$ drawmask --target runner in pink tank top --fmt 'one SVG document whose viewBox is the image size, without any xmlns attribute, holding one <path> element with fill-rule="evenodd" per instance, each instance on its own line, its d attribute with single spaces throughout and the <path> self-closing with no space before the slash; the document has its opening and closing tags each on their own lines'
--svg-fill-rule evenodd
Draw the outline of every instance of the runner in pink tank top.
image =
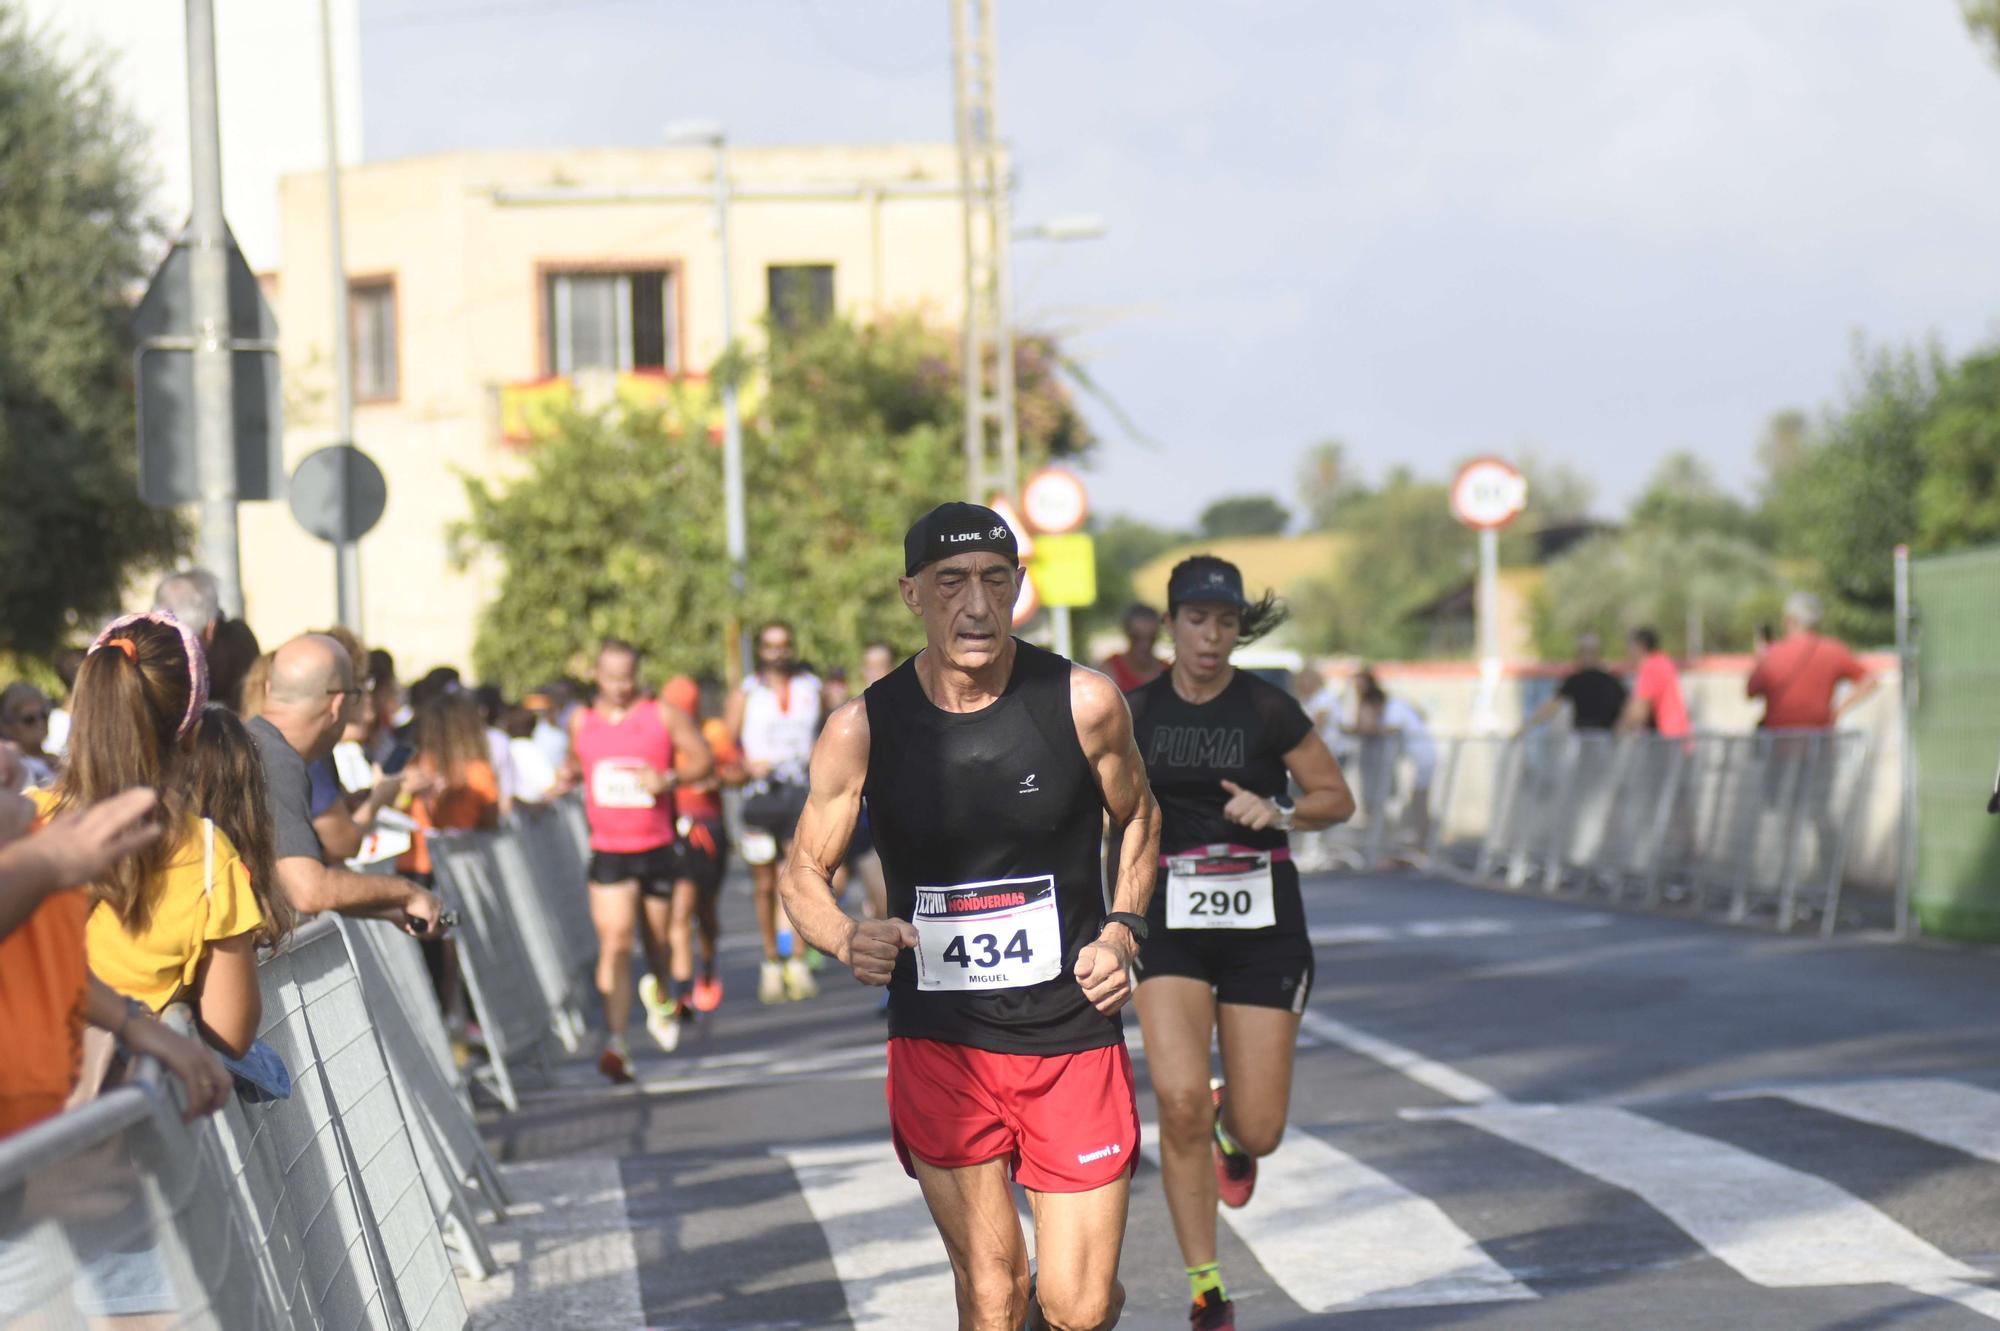
<svg viewBox="0 0 2000 1331">
<path fill-rule="evenodd" d="M 658 849 L 675 840 L 675 804 L 672 783 L 674 744 L 655 700 L 643 699 L 618 712 L 601 706 L 584 709 L 577 718 L 573 744 L 581 771 L 593 850 L 630 854 Z"/>
<path fill-rule="evenodd" d="M 582 786 L 591 839 L 590 906 L 600 945 L 596 977 L 609 1033 L 598 1067 L 614 1083 L 633 1080 L 626 1033 L 632 998 L 631 945 L 643 926 L 648 969 L 638 985 L 649 1033 L 667 1053 L 677 1047 L 683 1021 L 693 1016 L 687 1000 L 693 976 L 692 922 L 697 902 L 695 887 L 681 870 L 676 846 L 674 789 L 678 781 L 697 781 L 709 775 L 713 760 L 692 719 L 639 694 L 639 654 L 631 645 L 611 639 L 601 648 L 596 667 L 597 699 L 572 717 L 566 781 Z"/>
</svg>

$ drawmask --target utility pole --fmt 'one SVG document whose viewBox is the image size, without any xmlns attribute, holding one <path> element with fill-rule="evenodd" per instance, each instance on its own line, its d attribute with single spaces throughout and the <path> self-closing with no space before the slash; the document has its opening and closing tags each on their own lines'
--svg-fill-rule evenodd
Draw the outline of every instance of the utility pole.
<svg viewBox="0 0 2000 1331">
<path fill-rule="evenodd" d="M 192 199 L 188 234 L 192 314 L 194 327 L 193 374 L 194 429 L 200 509 L 198 560 L 220 583 L 222 610 L 234 617 L 243 613 L 239 550 L 233 376 L 228 280 L 228 242 L 223 210 L 213 0 L 187 0 L 187 37 Z"/>
<path fill-rule="evenodd" d="M 326 175 L 335 372 L 336 444 L 353 445 L 353 378 L 350 300 L 344 253 L 333 34 L 330 0 L 320 0 L 326 146 Z M 344 538 L 351 501 L 347 481 L 348 467 L 338 469 L 338 503 L 343 538 L 335 542 L 337 614 L 340 623 L 360 636 L 363 632 L 360 567 L 356 542 Z"/>
<path fill-rule="evenodd" d="M 997 128 L 996 0 L 952 0 L 956 136 L 959 149 L 963 211 L 965 302 L 962 333 L 964 419 L 968 496 L 973 502 L 988 503 L 996 490 L 1018 504 L 1019 474 L 1009 262 L 1010 227 L 1008 185 Z"/>
<path fill-rule="evenodd" d="M 747 524 L 742 432 L 737 388 L 733 374 L 725 378 L 721 386 L 724 421 L 723 450 L 726 554 L 730 570 L 731 600 L 726 621 L 725 674 L 732 689 L 752 671 L 750 644 L 744 633 L 743 614 L 747 593 Z M 722 125 L 709 120 L 680 120 L 666 125 L 661 133 L 667 142 L 707 145 L 712 151 L 714 221 L 719 251 L 719 288 L 724 355 L 735 345 L 730 224 L 731 187 L 727 138 Z"/>
<path fill-rule="evenodd" d="M 729 651 L 732 687 L 751 672 L 750 650 L 742 622 L 747 590 L 747 520 L 740 412 L 734 373 L 723 380 L 725 520 L 726 552 L 730 567 L 732 602 L 728 621 Z M 729 214 L 730 195 L 727 140 L 719 130 L 713 138 L 716 223 L 720 256 L 720 288 L 725 355 L 735 345 Z"/>
</svg>

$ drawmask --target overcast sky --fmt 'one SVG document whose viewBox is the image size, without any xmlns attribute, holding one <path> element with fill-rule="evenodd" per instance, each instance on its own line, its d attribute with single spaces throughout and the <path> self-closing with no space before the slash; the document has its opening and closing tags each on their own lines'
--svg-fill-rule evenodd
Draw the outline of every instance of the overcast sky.
<svg viewBox="0 0 2000 1331">
<path fill-rule="evenodd" d="M 1663 454 L 1691 447 L 1739 489 L 1753 481 L 1752 447 L 1770 412 L 1823 404 L 1841 391 L 1855 333 L 1897 342 L 1935 334 L 1957 352 L 1994 335 L 2000 304 L 2000 77 L 1962 30 L 1954 0 L 1134 0 L 1002 0 L 999 126 L 1018 157 L 1018 220 L 1094 211 L 1110 226 L 1102 241 L 1017 249 L 1022 322 L 1057 328 L 1151 443 L 1088 407 L 1105 441 L 1091 485 L 1097 507 L 1184 523 L 1217 494 L 1290 491 L 1298 454 L 1316 438 L 1343 437 L 1372 472 L 1400 462 L 1436 475 L 1467 453 L 1535 447 L 1593 477 L 1602 513 L 1619 511 Z M 365 151 L 376 159 L 461 147 L 651 143 L 672 118 L 715 118 L 741 143 L 950 139 L 949 5 L 934 0 L 362 0 Z"/>
</svg>

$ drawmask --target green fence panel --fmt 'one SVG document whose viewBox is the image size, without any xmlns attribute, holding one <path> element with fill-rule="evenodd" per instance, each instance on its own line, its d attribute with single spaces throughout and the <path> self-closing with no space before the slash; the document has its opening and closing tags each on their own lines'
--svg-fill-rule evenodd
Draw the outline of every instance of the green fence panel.
<svg viewBox="0 0 2000 1331">
<path fill-rule="evenodd" d="M 1911 905 L 1923 931 L 1934 936 L 1977 941 L 2000 941 L 2000 819 L 1985 812 L 2000 746 L 2000 546 L 1915 560 L 1911 566 L 1917 690 L 1911 737 L 1916 761 L 1916 865 Z"/>
</svg>

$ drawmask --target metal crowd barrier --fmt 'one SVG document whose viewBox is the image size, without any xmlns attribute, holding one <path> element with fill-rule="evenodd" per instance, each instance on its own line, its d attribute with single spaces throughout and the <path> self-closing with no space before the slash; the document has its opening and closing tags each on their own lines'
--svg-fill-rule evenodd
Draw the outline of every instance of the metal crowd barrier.
<svg viewBox="0 0 2000 1331">
<path fill-rule="evenodd" d="M 490 838 L 494 870 L 503 902 L 518 926 L 516 930 L 550 1013 L 553 1032 L 566 1052 L 573 1054 L 581 1050 L 587 1031 L 582 1005 L 581 969 L 572 964 L 572 941 L 563 937 L 561 919 L 581 917 L 582 911 L 551 909 L 543 894 L 550 887 L 529 850 L 524 832 L 518 825 Z M 580 906 L 585 889 L 579 883 L 574 899 Z"/>
<path fill-rule="evenodd" d="M 464 1328 L 467 1314 L 352 959 L 333 918 L 312 920 L 258 965 L 264 1014 L 260 1036 L 277 1050 L 291 1072 L 294 1094 L 287 1100 L 233 1103 L 209 1124 L 220 1135 L 242 1197 L 259 1219 L 288 1308 L 305 1311 L 325 1327 L 382 1327 L 391 1331 Z"/>
<path fill-rule="evenodd" d="M 77 1108 L 0 1140 L 0 1327 L 31 1327 L 39 1331 L 83 1331 L 153 1314 L 159 1319 L 143 1324 L 228 1330 L 292 1327 L 267 1276 L 264 1256 L 196 1130 L 181 1122 L 178 1094 L 151 1060 L 137 1060 L 128 1082 Z"/>
<path fill-rule="evenodd" d="M 264 1038 L 292 1073 L 289 1100 L 231 1100 L 220 1113 L 187 1126 L 157 1067 L 141 1059 L 130 1084 L 0 1142 L 0 1328 L 79 1331 L 123 1314 L 162 1313 L 162 1325 L 230 1331 L 463 1331 L 468 1317 L 451 1258 L 481 1279 L 496 1265 L 479 1227 L 479 1202 L 504 1221 L 509 1199 L 472 1116 L 467 1079 L 457 1064 L 417 942 L 389 923 L 329 916 L 313 920 L 259 962 Z M 546 1059 L 548 1040 L 582 1037 L 583 966 L 596 955 L 585 902 L 586 863 L 567 800 L 500 833 L 432 835 L 439 887 L 460 917 L 457 947 L 468 990 L 489 1042 L 497 1093 L 510 1109 L 518 1107 L 508 1064 Z M 170 1009 L 166 1020 L 191 1034 L 185 1013 Z"/>
<path fill-rule="evenodd" d="M 1796 731 L 1665 739 L 1654 735 L 1616 736 L 1603 732 L 1541 731 L 1524 737 L 1444 739 L 1428 806 L 1429 837 L 1422 846 L 1389 838 L 1389 854 L 1423 855 L 1433 864 L 1518 888 L 1595 891 L 1652 905 L 1669 901 L 1724 910 L 1733 921 L 1768 915 L 1781 930 L 1812 914 L 1829 935 L 1837 925 L 1849 832 L 1859 809 L 1869 752 L 1866 736 L 1858 732 Z"/>
<path fill-rule="evenodd" d="M 526 931 L 548 927 L 539 912 L 526 918 L 516 917 L 500 883 L 492 845 L 496 834 L 430 831 L 427 836 L 437 889 L 459 918 L 455 938 L 460 972 L 491 1057 L 481 1070 L 494 1094 L 510 1112 L 520 1107 L 513 1072 L 524 1063 L 536 1067 L 545 1077 L 553 1074 L 547 1046 L 555 1027 L 555 1016 L 540 985 L 521 981 L 535 974 L 523 936 Z"/>
<path fill-rule="evenodd" d="M 570 808 L 581 809 L 581 800 L 569 798 L 547 806 L 516 806 L 511 830 L 518 837 L 553 918 L 567 970 L 579 987 L 575 997 L 580 1001 L 588 996 L 598 952 L 598 939 L 589 917 L 587 829 L 584 841 L 580 844 L 571 825 Z"/>
</svg>

